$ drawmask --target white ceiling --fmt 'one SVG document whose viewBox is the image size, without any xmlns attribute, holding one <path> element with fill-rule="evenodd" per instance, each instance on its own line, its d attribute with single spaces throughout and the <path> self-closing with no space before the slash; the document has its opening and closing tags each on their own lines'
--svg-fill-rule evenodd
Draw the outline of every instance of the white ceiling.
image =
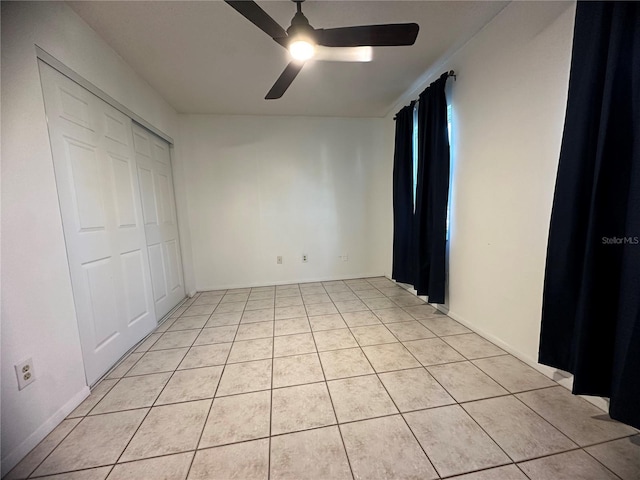
<svg viewBox="0 0 640 480">
<path fill-rule="evenodd" d="M 303 5 L 303 11 L 313 27 L 322 28 L 369 24 L 416 22 L 421 26 L 414 46 L 374 48 L 374 61 L 366 63 L 308 62 L 283 97 L 278 100 L 264 100 L 265 95 L 289 61 L 287 51 L 222 1 L 86 1 L 69 2 L 70 6 L 119 54 L 180 113 L 253 114 L 382 117 L 389 113 L 401 95 L 414 85 L 429 67 L 461 46 L 495 16 L 509 2 L 501 1 L 350 1 L 307 0 Z M 257 3 L 286 29 L 295 11 L 295 4 L 289 1 L 270 0 Z"/>
</svg>

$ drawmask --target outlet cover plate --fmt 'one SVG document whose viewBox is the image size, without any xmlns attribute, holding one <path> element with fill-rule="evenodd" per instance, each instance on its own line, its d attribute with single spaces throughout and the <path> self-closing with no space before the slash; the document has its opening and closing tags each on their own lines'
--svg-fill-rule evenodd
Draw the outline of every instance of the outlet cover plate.
<svg viewBox="0 0 640 480">
<path fill-rule="evenodd" d="M 32 360 L 33 359 L 29 358 L 15 365 L 15 369 L 17 377 L 18 383 L 18 389 L 21 390 L 30 384 L 34 382 L 36 378 Z"/>
</svg>

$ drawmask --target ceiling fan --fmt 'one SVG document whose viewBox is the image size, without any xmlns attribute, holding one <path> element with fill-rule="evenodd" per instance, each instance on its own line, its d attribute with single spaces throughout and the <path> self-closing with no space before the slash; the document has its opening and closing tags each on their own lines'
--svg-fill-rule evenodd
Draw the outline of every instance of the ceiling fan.
<svg viewBox="0 0 640 480">
<path fill-rule="evenodd" d="M 265 99 L 276 99 L 282 97 L 304 65 L 305 61 L 313 58 L 326 60 L 359 61 L 364 60 L 358 55 L 352 55 L 343 51 L 346 47 L 402 46 L 414 44 L 420 27 L 415 23 L 370 25 L 323 29 L 314 29 L 302 12 L 301 4 L 305 0 L 294 0 L 297 10 L 287 31 L 283 28 L 259 6 L 253 0 L 224 0 L 232 7 L 283 47 L 288 49 L 293 60 L 290 62 L 267 94 Z M 322 55 L 316 55 L 318 47 L 342 47 L 341 55 L 332 55 L 324 50 Z"/>
</svg>

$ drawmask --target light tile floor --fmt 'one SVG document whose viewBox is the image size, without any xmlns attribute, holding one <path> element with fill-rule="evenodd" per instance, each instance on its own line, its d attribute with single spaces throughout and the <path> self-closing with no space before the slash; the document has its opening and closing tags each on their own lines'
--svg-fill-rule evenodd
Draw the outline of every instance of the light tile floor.
<svg viewBox="0 0 640 480">
<path fill-rule="evenodd" d="M 640 436 L 636 430 L 611 420 L 605 413 L 557 384 L 383 277 L 353 280 L 204 292 L 186 302 L 94 388 L 91 395 L 9 474 L 7 478 L 42 478 L 63 480 L 164 479 L 433 479 L 447 477 L 469 480 L 532 479 L 640 479 Z"/>
</svg>

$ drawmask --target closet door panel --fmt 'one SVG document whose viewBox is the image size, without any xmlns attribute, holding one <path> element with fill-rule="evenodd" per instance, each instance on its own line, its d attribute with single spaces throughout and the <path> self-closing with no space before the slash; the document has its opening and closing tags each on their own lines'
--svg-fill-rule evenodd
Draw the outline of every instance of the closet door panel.
<svg viewBox="0 0 640 480">
<path fill-rule="evenodd" d="M 87 382 L 91 385 L 113 366 L 117 360 L 157 325 L 152 295 L 151 280 L 131 127 L 132 120 L 49 66 L 41 62 L 40 69 L 60 206 Z"/>
</svg>

